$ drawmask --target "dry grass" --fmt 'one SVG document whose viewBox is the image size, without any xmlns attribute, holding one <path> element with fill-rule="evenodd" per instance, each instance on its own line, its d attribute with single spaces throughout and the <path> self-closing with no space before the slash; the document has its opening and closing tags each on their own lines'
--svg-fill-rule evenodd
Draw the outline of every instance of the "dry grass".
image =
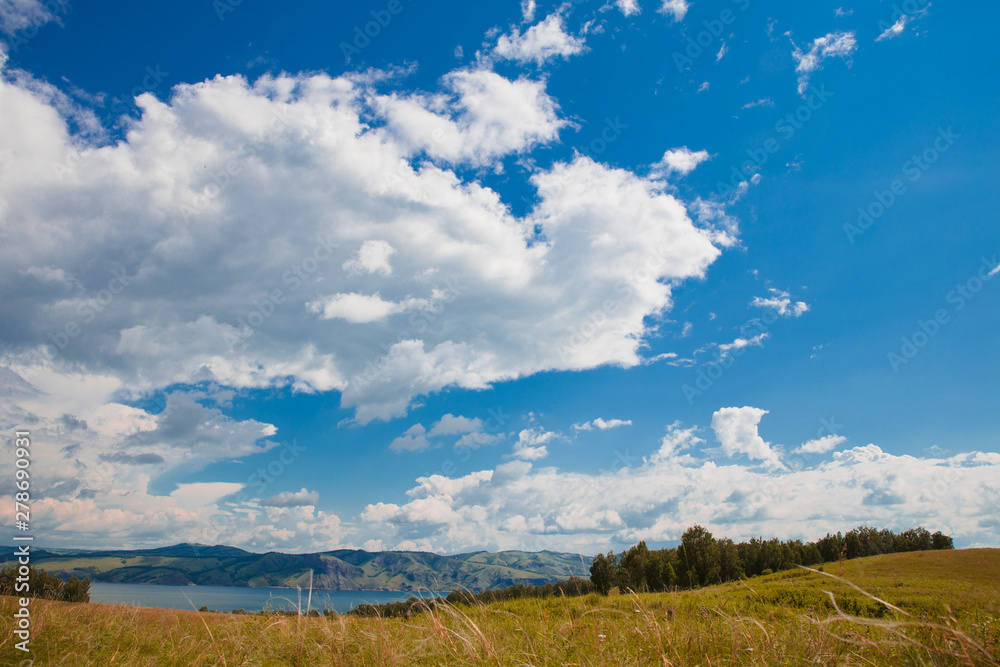
<svg viewBox="0 0 1000 667">
<path fill-rule="evenodd" d="M 513 601 L 486 606 L 445 606 L 406 620 L 337 616 L 326 618 L 247 616 L 38 601 L 33 604 L 33 665 L 222 665 L 226 667 L 277 665 L 510 665 L 995 665 L 1000 646 L 1000 549 L 902 554 L 850 561 L 843 566 L 843 577 L 861 590 L 827 575 L 839 573 L 838 564 L 826 564 L 826 575 L 799 570 L 691 592 Z M 3 630 L 0 634 L 0 665 L 16 665 L 25 656 L 14 650 L 11 622 L 13 598 L 0 598 Z"/>
</svg>

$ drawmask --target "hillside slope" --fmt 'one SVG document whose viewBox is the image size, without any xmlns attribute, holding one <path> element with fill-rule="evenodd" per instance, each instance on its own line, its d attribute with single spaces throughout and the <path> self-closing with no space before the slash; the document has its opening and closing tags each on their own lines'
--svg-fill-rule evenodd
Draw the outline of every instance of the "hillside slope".
<svg viewBox="0 0 1000 667">
<path fill-rule="evenodd" d="M 37 600 L 31 609 L 35 667 L 51 665 L 184 667 L 197 664 L 309 665 L 402 667 L 450 665 L 513 667 L 524 665 L 774 665 L 995 666 L 1000 655 L 1000 549 L 969 549 L 883 555 L 824 565 L 825 573 L 838 575 L 901 609 L 893 612 L 845 583 L 819 573 L 793 570 L 693 591 L 623 595 L 518 599 L 486 605 L 445 605 L 433 612 L 401 618 L 247 616 Z M 0 597 L 0 616 L 11 618 L 17 603 L 15 597 Z M 838 617 L 826 592 L 831 591 L 841 609 L 853 616 Z M 363 563 L 364 555 L 347 556 Z"/>
</svg>

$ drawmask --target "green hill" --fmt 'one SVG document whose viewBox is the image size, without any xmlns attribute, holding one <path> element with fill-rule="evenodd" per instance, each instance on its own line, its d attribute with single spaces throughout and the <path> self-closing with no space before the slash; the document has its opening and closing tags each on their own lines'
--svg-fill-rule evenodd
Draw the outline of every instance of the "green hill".
<svg viewBox="0 0 1000 667">
<path fill-rule="evenodd" d="M 314 588 L 329 590 L 355 590 L 448 591 L 458 589 L 478 591 L 520 584 L 538 585 L 566 579 L 571 576 L 588 577 L 591 558 L 573 554 L 512 551 L 495 553 L 481 552 L 444 556 L 426 552 L 369 552 L 361 550 L 341 550 L 312 554 L 254 553 L 233 547 L 180 544 L 174 546 L 143 550 L 67 552 L 32 551 L 32 564 L 64 578 L 75 576 L 102 582 L 178 585 L 200 585 L 274 587 L 308 586 L 311 570 Z M 0 563 L 9 563 L 12 556 L 4 555 Z"/>
<path fill-rule="evenodd" d="M 713 665 L 926 666 L 996 666 L 1000 657 L 1000 548 L 907 552 L 823 564 L 824 573 L 795 569 L 695 590 L 672 592 L 516 599 L 488 604 L 443 604 L 431 611 L 403 617 L 237 615 L 38 600 L 32 602 L 34 665 L 178 667 L 193 665 L 306 665 L 402 667 L 451 665 L 517 667 L 526 665 L 703 666 Z M 552 554 L 464 554 L 453 558 L 466 562 L 498 559 L 502 564 L 536 556 L 548 563 Z M 362 568 L 382 554 L 338 552 Z M 0 595 L 0 617 L 12 618 L 18 600 Z"/>
</svg>

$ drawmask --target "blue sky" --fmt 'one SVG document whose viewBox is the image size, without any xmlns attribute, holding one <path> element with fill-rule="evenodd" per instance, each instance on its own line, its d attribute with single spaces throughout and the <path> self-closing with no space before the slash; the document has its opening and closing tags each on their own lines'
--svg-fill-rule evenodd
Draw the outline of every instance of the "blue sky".
<svg viewBox="0 0 1000 667">
<path fill-rule="evenodd" d="M 202 0 L 159 5 L 18 1 L 0 4 L 0 263 L 3 420 L 9 430 L 29 428 L 35 441 L 33 524 L 42 545 L 88 547 L 224 542 L 253 550 L 418 549 L 446 552 L 524 548 L 595 553 L 637 542 L 669 546 L 694 522 L 735 540 L 757 535 L 808 539 L 863 523 L 900 529 L 921 525 L 955 535 L 957 546 L 1000 545 L 996 334 L 1000 310 L 996 53 L 989 31 L 1000 9 L 922 2 L 818 3 L 658 0 L 549 3 L 361 2 L 326 6 Z"/>
</svg>

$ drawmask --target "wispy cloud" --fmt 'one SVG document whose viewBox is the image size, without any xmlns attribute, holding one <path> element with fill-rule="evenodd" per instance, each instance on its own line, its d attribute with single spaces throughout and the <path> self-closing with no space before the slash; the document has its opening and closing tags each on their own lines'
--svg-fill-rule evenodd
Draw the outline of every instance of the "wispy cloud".
<svg viewBox="0 0 1000 667">
<path fill-rule="evenodd" d="M 640 13 L 641 9 L 638 3 L 638 0 L 616 0 L 615 5 L 626 17 Z"/>
<path fill-rule="evenodd" d="M 738 337 L 730 343 L 718 344 L 717 347 L 720 353 L 720 357 L 726 357 L 734 350 L 740 350 L 749 347 L 763 347 L 763 343 L 770 337 L 770 333 L 765 332 L 749 338 Z"/>
<path fill-rule="evenodd" d="M 627 420 L 615 419 L 605 420 L 602 418 L 596 418 L 594 420 L 573 425 L 573 428 L 579 431 L 590 431 L 595 429 L 602 430 L 606 430 L 632 425 L 632 420 Z"/>
<path fill-rule="evenodd" d="M 903 12 L 896 8 L 899 15 L 892 25 L 888 25 L 875 41 L 879 42 L 895 38 L 902 34 L 908 26 L 918 19 L 925 17 L 928 14 L 931 4 L 929 3 L 919 10 L 907 12 Z M 881 20 L 879 25 L 886 25 Z"/>
<path fill-rule="evenodd" d="M 685 0 L 662 0 L 662 4 L 658 11 L 661 13 L 672 17 L 675 22 L 683 21 L 689 8 L 689 3 Z"/>
<path fill-rule="evenodd" d="M 749 109 L 763 106 L 770 107 L 774 107 L 774 103 L 772 99 L 768 97 L 765 97 L 745 104 L 740 108 L 745 109 Z"/>
<path fill-rule="evenodd" d="M 259 504 L 264 507 L 290 507 L 313 506 L 317 505 L 319 501 L 319 494 L 315 491 L 310 491 L 304 487 L 296 492 L 290 492 L 286 491 L 270 497 L 261 500 Z"/>
<path fill-rule="evenodd" d="M 389 450 L 395 452 L 419 452 L 429 449 L 433 446 L 426 434 L 426 430 L 424 426 L 420 424 L 416 424 L 408 429 L 404 434 L 394 439 L 389 446 Z"/>
<path fill-rule="evenodd" d="M 45 4 L 39 0 L 0 0 L 0 32 L 11 35 L 20 30 L 41 25 L 57 18 L 47 9 Z M 50 3 L 54 6 L 58 3 Z"/>
<path fill-rule="evenodd" d="M 799 317 L 809 311 L 809 305 L 802 301 L 793 302 L 789 293 L 774 288 L 770 288 L 770 297 L 754 297 L 750 304 L 752 306 L 771 310 L 781 317 Z"/>
<path fill-rule="evenodd" d="M 904 30 L 907 24 L 911 21 L 911 16 L 904 14 L 892 25 L 884 30 L 875 40 L 877 42 L 893 38 L 899 36 Z"/>
<path fill-rule="evenodd" d="M 827 435 L 820 438 L 812 440 L 802 444 L 801 446 L 794 450 L 794 453 L 809 454 L 823 454 L 831 451 L 847 440 L 847 437 L 836 435 Z"/>
<path fill-rule="evenodd" d="M 820 69 L 824 60 L 831 58 L 840 58 L 846 60 L 850 65 L 850 57 L 858 47 L 854 32 L 835 31 L 814 40 L 805 52 L 793 43 L 794 48 L 792 55 L 796 63 L 796 71 L 799 75 L 798 80 L 798 93 L 803 94 L 808 87 L 811 74 Z"/>
</svg>

